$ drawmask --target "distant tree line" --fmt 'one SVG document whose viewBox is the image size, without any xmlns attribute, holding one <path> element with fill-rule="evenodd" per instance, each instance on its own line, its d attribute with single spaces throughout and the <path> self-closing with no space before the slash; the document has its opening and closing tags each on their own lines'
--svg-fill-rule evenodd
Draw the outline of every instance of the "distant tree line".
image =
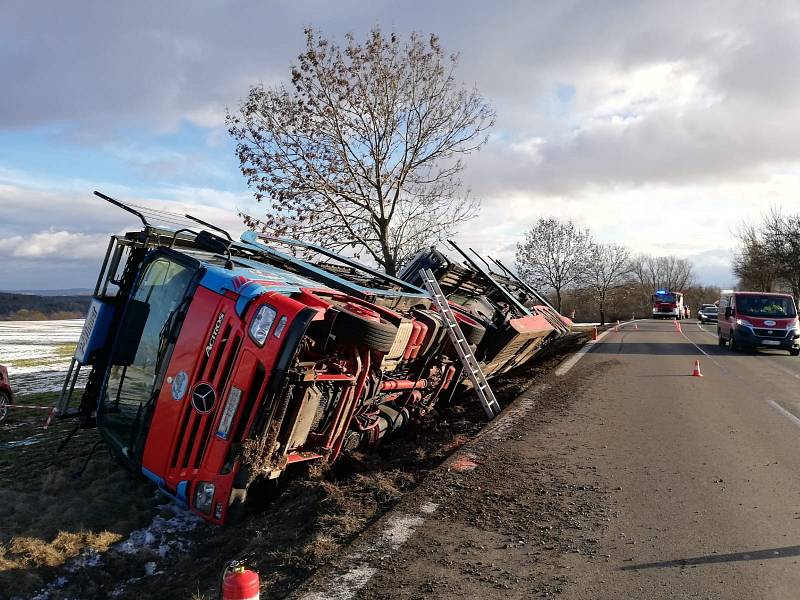
<svg viewBox="0 0 800 600">
<path fill-rule="evenodd" d="M 87 312 L 90 296 L 41 296 L 25 294 L 0 293 L 0 320 L 45 320 L 83 318 Z"/>
<path fill-rule="evenodd" d="M 605 322 L 637 316 L 649 316 L 651 311 L 650 299 L 655 290 L 662 289 L 684 293 L 684 302 L 694 310 L 702 303 L 713 302 L 719 298 L 719 288 L 697 285 L 690 261 L 673 256 L 632 255 L 624 245 L 597 243 L 588 229 L 580 229 L 572 220 L 562 221 L 552 218 L 541 218 L 525 234 L 525 240 L 517 245 L 516 264 L 519 274 L 534 286 L 542 288 L 552 295 L 556 308 L 568 316 L 575 310 L 577 320 Z"/>
</svg>

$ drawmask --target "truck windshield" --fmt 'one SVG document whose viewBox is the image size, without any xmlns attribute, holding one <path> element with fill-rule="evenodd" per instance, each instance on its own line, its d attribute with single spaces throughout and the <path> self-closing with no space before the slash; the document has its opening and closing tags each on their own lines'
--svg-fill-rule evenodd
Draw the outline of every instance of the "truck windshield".
<svg viewBox="0 0 800 600">
<path fill-rule="evenodd" d="M 762 296 L 752 295 L 754 296 L 737 296 L 735 302 L 736 313 L 744 315 L 765 318 L 791 318 L 796 316 L 796 309 L 793 299 L 788 297 L 774 296 L 770 296 L 766 295 Z"/>
<path fill-rule="evenodd" d="M 130 444 L 131 431 L 139 415 L 140 407 L 150 399 L 157 374 L 156 370 L 163 338 L 162 331 L 169 328 L 168 323 L 174 311 L 181 305 L 193 276 L 194 271 L 165 257 L 158 257 L 147 265 L 133 296 L 135 300 L 147 303 L 149 308 L 140 341 L 132 364 L 126 366 L 116 365 L 112 366 L 106 389 L 104 408 L 101 412 L 102 424 L 108 433 L 112 434 L 123 448 Z M 126 335 L 123 330 L 119 335 Z"/>
<path fill-rule="evenodd" d="M 676 298 L 675 294 L 657 294 L 653 296 L 654 302 L 671 303 L 676 303 Z"/>
</svg>

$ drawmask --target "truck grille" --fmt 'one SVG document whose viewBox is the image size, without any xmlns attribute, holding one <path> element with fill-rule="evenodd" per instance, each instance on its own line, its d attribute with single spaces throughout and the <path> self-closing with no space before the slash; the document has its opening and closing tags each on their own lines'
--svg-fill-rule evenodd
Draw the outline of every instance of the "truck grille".
<svg viewBox="0 0 800 600">
<path fill-rule="evenodd" d="M 760 337 L 773 338 L 781 339 L 786 337 L 788 332 L 786 330 L 778 329 L 771 330 L 763 328 L 753 328 L 754 334 Z"/>
<path fill-rule="evenodd" d="M 175 447 L 172 455 L 171 467 L 181 469 L 198 469 L 202 462 L 211 434 L 212 428 L 222 405 L 237 356 L 242 343 L 242 333 L 232 331 L 232 325 L 229 321 L 224 327 L 211 357 L 203 358 L 195 378 L 195 383 L 206 382 L 212 386 L 216 395 L 216 400 L 212 409 L 206 413 L 200 413 L 192 406 L 191 397 L 186 403 L 179 428 Z"/>
</svg>

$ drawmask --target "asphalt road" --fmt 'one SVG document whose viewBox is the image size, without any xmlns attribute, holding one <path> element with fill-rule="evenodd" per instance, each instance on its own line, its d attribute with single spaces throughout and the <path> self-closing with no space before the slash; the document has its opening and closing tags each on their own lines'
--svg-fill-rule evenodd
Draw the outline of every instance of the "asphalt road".
<svg viewBox="0 0 800 600">
<path fill-rule="evenodd" d="M 716 327 L 685 320 L 679 333 L 670 321 L 640 321 L 637 325 L 627 324 L 595 345 L 579 365 L 598 368 L 601 374 L 587 390 L 581 419 L 566 428 L 565 435 L 581 437 L 585 444 L 582 459 L 592 461 L 612 492 L 615 513 L 600 539 L 602 560 L 571 556 L 566 567 L 572 573 L 565 595 L 576 598 L 800 598 L 800 359 L 776 350 L 738 353 L 717 345 Z M 694 360 L 699 358 L 703 377 L 691 377 Z"/>
<path fill-rule="evenodd" d="M 640 321 L 609 333 L 540 379 L 488 428 L 495 432 L 473 440 L 440 469 L 355 542 L 337 568 L 320 570 L 297 598 L 355 598 L 363 600 L 498 598 L 503 600 L 558 597 L 572 600 L 641 599 L 800 599 L 800 359 L 778 351 L 735 353 L 717 345 L 715 327 L 684 320 L 681 333 L 669 321 Z M 699 359 L 703 377 L 692 377 L 694 360 Z"/>
</svg>

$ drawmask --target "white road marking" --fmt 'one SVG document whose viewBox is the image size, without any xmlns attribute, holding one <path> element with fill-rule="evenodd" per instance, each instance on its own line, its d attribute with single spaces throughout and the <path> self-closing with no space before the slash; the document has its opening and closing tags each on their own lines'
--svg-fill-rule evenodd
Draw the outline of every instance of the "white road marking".
<svg viewBox="0 0 800 600">
<path fill-rule="evenodd" d="M 715 338 L 717 338 L 719 337 L 715 334 L 704 329 L 700 323 L 697 323 L 698 329 L 703 332 Z"/>
<path fill-rule="evenodd" d="M 580 350 L 564 361 L 562 363 L 555 371 L 555 376 L 559 377 L 565 375 L 584 355 L 592 350 L 594 346 L 602 340 L 606 336 L 615 331 L 613 327 L 598 335 L 597 340 L 590 340 Z M 638 319 L 621 322 L 619 327 L 639 321 Z"/>
<path fill-rule="evenodd" d="M 800 429 L 800 418 L 799 418 L 773 400 L 769 400 L 766 402 Z"/>
</svg>

